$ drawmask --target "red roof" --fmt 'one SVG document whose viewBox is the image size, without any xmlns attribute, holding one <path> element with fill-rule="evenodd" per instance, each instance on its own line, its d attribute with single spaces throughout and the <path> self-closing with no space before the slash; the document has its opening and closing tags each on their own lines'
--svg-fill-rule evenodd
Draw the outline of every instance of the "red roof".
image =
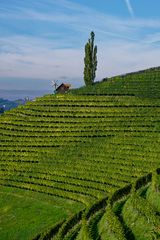
<svg viewBox="0 0 160 240">
<path fill-rule="evenodd" d="M 56 91 L 62 88 L 67 90 L 68 89 L 71 87 L 71 84 L 66 84 L 62 83 L 61 85 L 56 88 Z"/>
</svg>

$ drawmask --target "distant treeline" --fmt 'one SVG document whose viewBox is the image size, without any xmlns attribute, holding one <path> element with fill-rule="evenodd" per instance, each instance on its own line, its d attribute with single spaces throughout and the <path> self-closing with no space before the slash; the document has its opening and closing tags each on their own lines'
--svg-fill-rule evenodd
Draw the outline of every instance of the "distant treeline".
<svg viewBox="0 0 160 240">
<path fill-rule="evenodd" d="M 20 100 L 11 101 L 6 99 L 0 98 L 0 114 L 4 113 L 4 111 L 9 110 L 13 108 L 15 108 L 19 106 L 20 105 L 21 105 L 25 104 L 25 100 L 19 99 Z"/>
</svg>

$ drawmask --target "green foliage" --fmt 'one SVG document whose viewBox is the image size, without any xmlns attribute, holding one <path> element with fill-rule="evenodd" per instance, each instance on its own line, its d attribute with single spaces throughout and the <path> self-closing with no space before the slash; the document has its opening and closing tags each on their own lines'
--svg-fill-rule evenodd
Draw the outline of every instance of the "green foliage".
<svg viewBox="0 0 160 240">
<path fill-rule="evenodd" d="M 91 236 L 90 235 L 88 225 L 86 219 L 82 219 L 82 226 L 80 231 L 76 239 L 77 240 L 92 240 Z"/>
<path fill-rule="evenodd" d="M 119 76 L 103 79 L 104 80 L 99 82 L 95 82 L 95 84 L 91 85 L 87 85 L 87 86 L 76 89 L 71 90 L 70 92 L 77 95 L 101 95 L 126 96 L 137 96 L 141 98 L 160 98 L 160 68 L 155 68 L 153 69 L 149 69 L 142 72 L 140 72 Z"/>
<path fill-rule="evenodd" d="M 81 228 L 81 224 L 79 223 L 77 224 L 75 224 L 71 229 L 67 231 L 67 233 L 64 238 L 64 240 L 75 240 Z"/>
<path fill-rule="evenodd" d="M 111 240 L 125 240 L 125 237 L 121 223 L 120 223 L 118 218 L 113 212 L 110 204 L 108 204 L 106 208 L 106 211 L 102 217 L 98 225 L 99 230 L 99 234 L 100 234 L 102 240 L 110 239 Z"/>
<path fill-rule="evenodd" d="M 159 117 L 160 99 L 139 99 L 138 97 L 122 96 L 82 96 L 68 95 L 62 96 L 48 95 L 34 101 L 5 113 L 0 119 L 0 185 L 13 190 L 22 191 L 23 195 L 30 192 L 30 197 L 37 195 L 42 196 L 42 202 L 52 200 L 53 209 L 57 205 L 57 215 L 61 214 L 62 208 L 65 213 L 65 224 L 60 227 L 58 235 L 63 239 L 74 239 L 77 235 L 81 225 L 81 216 L 72 219 L 72 215 L 85 209 L 85 218 L 87 222 L 87 230 L 89 237 L 93 238 L 93 228 L 98 222 L 100 216 L 98 212 L 104 209 L 105 204 L 103 200 L 110 197 L 113 203 L 129 194 L 131 189 L 131 183 L 135 183 L 135 191 L 144 184 L 151 180 L 150 178 L 142 177 L 147 175 L 151 171 L 159 166 L 159 156 L 160 152 L 159 145 L 160 130 Z M 45 236 L 50 233 L 51 228 L 64 217 L 60 218 L 38 231 L 43 238 L 43 230 Z M 28 222 L 27 229 L 31 229 L 33 225 Z M 24 231 L 19 224 L 19 232 Z M 98 237 L 97 230 L 94 234 Z M 18 209 L 15 208 L 15 215 Z M 106 234 L 110 234 L 108 229 Z M 116 237 L 118 236 L 112 231 Z"/>
<path fill-rule="evenodd" d="M 152 183 L 150 187 L 149 187 L 146 195 L 147 195 L 146 197 L 150 204 L 152 204 L 152 205 L 156 211 L 160 214 L 160 176 L 154 171 L 152 179 Z"/>
<path fill-rule="evenodd" d="M 41 233 L 36 236 L 33 240 L 51 240 L 53 236 L 55 236 L 61 226 L 64 222 L 64 220 L 61 220 L 60 222 L 56 224 L 52 227 L 51 226 L 47 229 Z"/>
<path fill-rule="evenodd" d="M 134 193 L 131 196 L 127 201 L 124 206 L 122 213 L 124 221 L 126 224 L 131 230 L 135 237 L 135 239 L 144 240 L 159 239 L 160 235 L 160 230 L 159 225 L 160 227 L 160 221 L 159 217 L 157 217 L 153 207 L 152 206 L 148 201 Z"/>
<path fill-rule="evenodd" d="M 160 192 L 160 181 L 159 177 L 157 173 L 157 171 L 153 171 L 152 176 L 152 190 L 156 192 Z"/>
<path fill-rule="evenodd" d="M 86 42 L 85 48 L 85 52 L 84 65 L 85 63 L 84 70 L 84 79 L 86 86 L 92 85 L 96 76 L 97 64 L 97 46 L 94 46 L 94 39 L 95 35 L 94 32 L 91 32 L 91 36 L 87 43 Z"/>
<path fill-rule="evenodd" d="M 77 225 L 78 229 L 77 227 L 76 230 L 79 229 L 79 225 L 80 219 L 81 221 L 83 211 L 80 211 L 80 212 L 68 218 L 67 221 L 64 222 L 64 223 L 59 230 L 56 236 L 55 235 L 55 240 L 64 240 L 65 238 L 68 239 L 68 235 L 71 237 L 73 233 L 73 236 L 75 232 L 73 231 L 75 230 L 74 227 L 75 226 Z M 68 232 L 69 234 L 67 234 Z"/>
<path fill-rule="evenodd" d="M 98 227 L 98 223 L 103 215 L 105 210 L 103 209 L 102 209 L 98 211 L 90 217 L 88 225 L 89 232 L 92 239 L 94 240 L 98 240 L 100 236 L 99 237 Z"/>
</svg>

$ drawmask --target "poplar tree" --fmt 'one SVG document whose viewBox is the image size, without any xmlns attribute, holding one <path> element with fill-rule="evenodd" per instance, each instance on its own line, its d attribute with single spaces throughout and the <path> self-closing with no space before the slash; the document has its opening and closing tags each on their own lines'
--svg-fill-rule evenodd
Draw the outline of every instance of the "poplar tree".
<svg viewBox="0 0 160 240">
<path fill-rule="evenodd" d="M 91 37 L 90 38 L 87 43 L 86 42 L 85 49 L 84 65 L 84 79 L 86 86 L 91 85 L 92 85 L 96 76 L 97 64 L 97 46 L 94 46 L 94 39 L 95 35 L 93 31 L 90 34 Z"/>
</svg>

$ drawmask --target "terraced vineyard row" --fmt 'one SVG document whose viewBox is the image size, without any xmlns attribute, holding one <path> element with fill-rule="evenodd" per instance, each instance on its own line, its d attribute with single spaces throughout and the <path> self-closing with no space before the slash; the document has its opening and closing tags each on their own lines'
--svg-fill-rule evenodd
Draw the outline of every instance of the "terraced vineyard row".
<svg viewBox="0 0 160 240">
<path fill-rule="evenodd" d="M 73 239 L 79 229 L 80 231 L 82 215 L 85 209 L 92 209 L 94 214 L 93 206 L 97 206 L 93 219 L 88 217 L 89 224 L 95 226 L 97 222 L 104 213 L 104 209 L 97 207 L 99 201 L 105 205 L 104 201 L 112 196 L 114 192 L 122 188 L 131 183 L 134 183 L 138 178 L 159 167 L 159 161 L 160 151 L 159 147 L 160 127 L 159 122 L 160 100 L 141 99 L 134 97 L 120 97 L 96 96 L 96 102 L 94 97 L 90 96 L 54 95 L 49 95 L 12 110 L 5 113 L 0 119 L 0 185 L 7 189 L 15 189 L 19 191 L 45 195 L 58 199 L 63 199 L 66 203 L 77 204 L 77 215 L 68 214 L 69 218 L 64 220 L 64 225 L 61 227 L 57 236 L 62 236 L 73 220 L 77 221 L 73 229 L 66 232 L 66 239 Z M 59 226 L 62 219 L 55 224 Z M 61 213 L 62 206 L 58 208 Z M 83 235 L 83 230 L 79 238 Z M 86 218 L 83 224 L 85 226 Z M 51 228 L 45 231 L 51 231 Z M 81 205 L 81 212 L 79 209 Z M 34 238 L 35 234 L 31 237 Z"/>
<path fill-rule="evenodd" d="M 160 94 L 160 69 L 158 66 L 157 68 L 153 68 L 142 71 L 118 76 L 104 79 L 104 81 L 96 84 L 90 87 L 83 87 L 79 89 L 72 90 L 71 92 L 73 93 L 83 95 L 81 94 L 88 95 L 120 95 L 118 96 L 124 95 L 137 96 L 141 98 L 145 97 L 148 98 L 159 98 Z"/>
<path fill-rule="evenodd" d="M 160 215 L 159 217 L 160 209 L 160 169 L 157 169 L 157 172 L 151 173 L 143 177 L 138 179 L 132 186 L 130 185 L 118 190 L 109 198 L 104 198 L 85 210 L 81 211 L 77 214 L 72 216 L 67 222 L 60 224 L 57 232 L 57 225 L 49 231 L 42 238 L 44 240 L 47 234 L 48 239 L 57 239 L 62 240 L 73 239 L 77 240 L 86 239 L 90 240 L 101 239 L 101 240 L 112 239 L 130 240 L 137 239 L 160 239 Z M 39 239 L 41 235 L 36 238 Z"/>
</svg>

